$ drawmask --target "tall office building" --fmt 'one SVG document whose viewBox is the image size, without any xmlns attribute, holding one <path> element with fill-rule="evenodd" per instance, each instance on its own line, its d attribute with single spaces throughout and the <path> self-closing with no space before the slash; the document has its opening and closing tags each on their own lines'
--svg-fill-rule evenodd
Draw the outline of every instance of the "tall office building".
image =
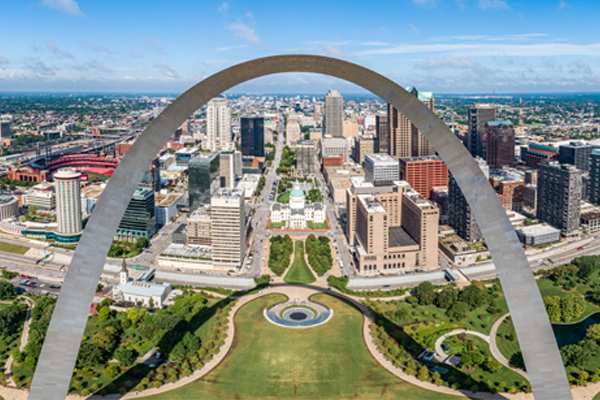
<svg viewBox="0 0 600 400">
<path fill-rule="evenodd" d="M 226 188 L 234 188 L 236 181 L 236 161 L 235 152 L 231 150 L 223 150 L 220 154 L 220 165 L 221 187 Z"/>
<path fill-rule="evenodd" d="M 468 242 L 476 242 L 484 239 L 480 229 L 472 213 L 469 205 L 467 201 L 453 176 L 449 172 L 448 189 L 448 220 L 449 224 L 461 238 Z M 486 177 L 489 178 L 489 168 L 484 160 L 478 157 L 474 159 Z"/>
<path fill-rule="evenodd" d="M 244 199 L 244 191 L 239 189 L 219 189 L 211 199 L 211 217 L 212 247 L 213 265 L 215 269 L 221 269 L 226 270 L 240 268 L 245 251 L 245 222 Z"/>
<path fill-rule="evenodd" d="M 211 153 L 209 154 L 200 154 L 189 161 L 188 166 L 189 209 L 191 213 L 203 205 L 210 205 L 211 197 L 221 186 L 220 171 L 220 160 L 219 153 Z"/>
<path fill-rule="evenodd" d="M 561 164 L 556 161 L 539 163 L 539 167 L 537 191 L 537 218 L 546 223 L 560 230 L 564 236 L 572 236 L 580 233 L 580 216 L 582 181 L 582 173 L 575 166 L 567 164 Z"/>
<path fill-rule="evenodd" d="M 581 171 L 585 173 L 590 171 L 590 156 L 594 147 L 582 141 L 572 141 L 567 145 L 563 145 L 559 146 L 559 153 L 558 157 L 559 163 L 573 165 Z"/>
<path fill-rule="evenodd" d="M 58 228 L 58 232 L 64 234 L 74 234 L 82 231 L 81 204 L 80 181 L 82 174 L 71 168 L 62 168 L 53 177 L 55 183 L 56 199 L 56 207 Z"/>
<path fill-rule="evenodd" d="M 352 156 L 355 162 L 362 165 L 365 161 L 365 156 L 368 154 L 374 154 L 378 153 L 378 149 L 377 140 L 375 135 L 362 135 L 356 138 L 355 144 L 352 150 Z"/>
<path fill-rule="evenodd" d="M 142 236 L 150 240 L 156 232 L 155 205 L 154 191 L 149 188 L 138 188 L 134 193 L 123 216 L 116 233 L 117 240 L 132 241 L 134 242 Z"/>
<path fill-rule="evenodd" d="M 441 157 L 437 156 L 431 156 L 427 157 L 417 157 L 399 158 L 400 180 L 404 180 L 408 182 L 414 190 L 426 199 L 430 199 L 431 191 L 433 187 L 444 187 L 448 185 L 448 169 Z"/>
<path fill-rule="evenodd" d="M 309 140 L 301 140 L 297 142 L 297 151 L 296 155 L 297 163 L 297 173 L 305 175 L 315 174 L 317 169 L 315 165 L 316 161 L 315 154 L 315 145 L 313 141 Z"/>
<path fill-rule="evenodd" d="M 388 115 L 376 115 L 376 125 L 375 123 L 377 141 L 378 147 L 375 152 L 378 153 L 389 153 L 389 145 L 388 122 Z"/>
<path fill-rule="evenodd" d="M 241 145 L 242 149 L 241 154 L 245 156 L 251 156 L 260 157 L 264 156 L 265 149 L 264 148 L 264 118 L 260 117 L 243 117 L 241 120 Z"/>
<path fill-rule="evenodd" d="M 473 157 L 486 157 L 487 155 L 483 149 L 483 137 L 485 124 L 490 121 L 495 121 L 497 118 L 497 110 L 495 106 L 487 104 L 473 104 L 475 105 L 468 110 L 468 119 L 469 125 L 467 133 L 467 148 Z"/>
<path fill-rule="evenodd" d="M 155 192 L 159 192 L 162 187 L 160 175 L 160 164 L 158 156 L 152 162 L 149 168 L 145 173 L 140 183 L 140 187 L 146 187 L 151 188 Z"/>
<path fill-rule="evenodd" d="M 482 145 L 485 150 L 486 156 L 485 158 L 489 166 L 496 169 L 500 169 L 505 166 L 513 167 L 515 162 L 515 131 L 512 122 L 508 121 L 489 121 L 485 124 L 484 131 L 484 140 Z"/>
<path fill-rule="evenodd" d="M 330 135 L 333 137 L 343 137 L 343 98 L 337 90 L 330 90 L 325 98 L 324 110 L 323 129 L 324 135 Z"/>
<path fill-rule="evenodd" d="M 0 121 L 0 139 L 10 139 L 11 137 L 10 122 L 8 121 Z"/>
<path fill-rule="evenodd" d="M 286 132 L 286 139 L 287 137 L 286 145 L 291 148 L 295 150 L 297 142 L 301 139 L 301 130 L 299 122 L 299 117 L 296 115 L 290 115 L 287 117 Z"/>
<path fill-rule="evenodd" d="M 399 162 L 387 154 L 369 154 L 365 156 L 365 163 L 364 167 L 365 175 L 365 180 L 372 183 L 382 181 L 399 181 Z"/>
<path fill-rule="evenodd" d="M 590 202 L 597 205 L 600 205 L 600 150 L 593 150 L 590 155 L 589 181 L 588 186 L 588 197 Z"/>
<path fill-rule="evenodd" d="M 192 212 L 187 220 L 186 240 L 188 245 L 190 244 L 197 245 L 212 245 L 212 240 L 211 225 L 212 225 L 210 209 L 204 207 Z"/>
<path fill-rule="evenodd" d="M 231 139 L 231 113 L 227 99 L 223 96 L 219 96 L 209 101 L 207 105 L 206 118 L 206 125 L 208 149 L 213 152 L 219 151 L 224 148 L 229 149 L 233 148 L 233 143 Z"/>
<path fill-rule="evenodd" d="M 413 123 L 390 104 L 388 104 L 388 127 L 387 131 L 388 137 L 388 153 L 396 158 L 407 157 L 414 157 L 431 156 L 435 155 L 435 151 L 431 145 Z M 415 87 L 407 87 L 406 90 L 412 94 L 425 104 L 430 110 L 434 110 L 434 95 L 430 92 L 419 92 Z"/>
</svg>

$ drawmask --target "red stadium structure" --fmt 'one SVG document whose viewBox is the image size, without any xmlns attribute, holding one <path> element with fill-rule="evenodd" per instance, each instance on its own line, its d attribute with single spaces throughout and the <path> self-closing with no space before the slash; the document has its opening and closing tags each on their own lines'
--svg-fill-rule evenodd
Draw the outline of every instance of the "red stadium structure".
<svg viewBox="0 0 600 400">
<path fill-rule="evenodd" d="M 8 172 L 8 178 L 12 180 L 17 180 L 31 182 L 41 182 L 50 178 L 55 172 L 61 168 L 70 167 L 84 173 L 98 174 L 110 177 L 119 164 L 119 160 L 111 157 L 104 157 L 91 153 L 78 153 L 74 154 L 51 156 L 48 158 L 40 157 L 30 161 L 27 166 L 11 167 Z"/>
</svg>

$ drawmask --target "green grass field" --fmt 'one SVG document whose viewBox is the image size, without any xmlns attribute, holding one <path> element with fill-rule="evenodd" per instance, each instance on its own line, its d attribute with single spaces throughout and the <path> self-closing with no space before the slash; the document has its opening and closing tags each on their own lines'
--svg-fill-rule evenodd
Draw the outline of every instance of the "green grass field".
<svg viewBox="0 0 600 400">
<path fill-rule="evenodd" d="M 0 251 L 3 251 L 22 255 L 26 253 L 30 248 L 30 247 L 15 244 L 4 242 L 0 242 Z"/>
<path fill-rule="evenodd" d="M 307 264 L 305 260 L 304 251 L 304 241 L 295 241 L 295 248 L 294 259 L 292 264 L 284 278 L 284 282 L 292 284 L 305 284 L 312 283 L 316 281 L 316 279 Z"/>
<path fill-rule="evenodd" d="M 266 321 L 262 314 L 264 308 L 285 300 L 283 295 L 270 295 L 251 302 L 240 309 L 236 316 L 236 337 L 229 355 L 217 368 L 203 378 L 187 386 L 152 397 L 152 399 L 313 399 L 426 399 L 454 400 L 459 398 L 422 390 L 395 377 L 380 366 L 365 348 L 362 335 L 362 315 L 353 307 L 340 300 L 328 295 L 316 295 L 312 299 L 326 305 L 335 311 L 332 320 L 321 326 L 308 329 L 291 329 L 278 327 Z"/>
<path fill-rule="evenodd" d="M 311 221 L 307 221 L 307 227 L 310 229 L 327 229 L 327 224 L 326 222 L 320 223 L 314 223 Z"/>
<path fill-rule="evenodd" d="M 284 204 L 288 204 L 289 203 L 290 193 L 289 191 L 285 192 L 285 193 L 278 195 L 277 200 L 277 202 Z"/>
</svg>

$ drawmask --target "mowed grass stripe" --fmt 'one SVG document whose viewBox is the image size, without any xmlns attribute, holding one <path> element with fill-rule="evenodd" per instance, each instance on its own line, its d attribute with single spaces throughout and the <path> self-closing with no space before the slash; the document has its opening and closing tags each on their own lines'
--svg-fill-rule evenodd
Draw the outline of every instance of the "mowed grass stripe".
<svg viewBox="0 0 600 400">
<path fill-rule="evenodd" d="M 0 241 L 0 251 L 8 252 L 23 255 L 30 249 L 30 247 L 14 244 Z"/>
<path fill-rule="evenodd" d="M 362 334 L 363 317 L 357 309 L 341 300 L 325 294 L 314 295 L 311 299 L 334 309 L 334 317 L 326 324 L 308 329 L 292 329 L 279 327 L 267 322 L 263 315 L 264 308 L 286 300 L 286 296 L 275 294 L 262 297 L 243 306 L 235 316 L 236 334 L 233 347 L 224 361 L 214 370 L 201 379 L 184 387 L 151 398 L 156 399 L 243 399 L 247 400 L 270 399 L 422 399 L 456 400 L 460 398 L 426 391 L 411 385 L 397 378 L 381 367 L 372 357 L 364 345 Z"/>
<path fill-rule="evenodd" d="M 305 284 L 312 283 L 316 281 L 316 279 L 307 264 L 305 260 L 304 251 L 304 241 L 295 241 L 295 247 L 294 260 L 292 264 L 284 278 L 284 282 L 291 284 Z"/>
</svg>

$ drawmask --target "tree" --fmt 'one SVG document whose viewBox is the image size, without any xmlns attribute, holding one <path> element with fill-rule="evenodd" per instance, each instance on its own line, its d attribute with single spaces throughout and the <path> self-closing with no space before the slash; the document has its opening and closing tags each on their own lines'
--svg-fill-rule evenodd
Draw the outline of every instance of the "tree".
<svg viewBox="0 0 600 400">
<path fill-rule="evenodd" d="M 488 302 L 489 302 L 489 297 L 485 291 L 474 285 L 470 285 L 465 289 L 461 292 L 460 299 L 463 302 L 467 303 L 472 309 L 477 308 Z"/>
<path fill-rule="evenodd" d="M 457 299 L 458 295 L 458 291 L 452 287 L 446 286 L 442 291 L 438 293 L 435 299 L 434 304 L 439 308 L 444 309 L 448 309 Z"/>
<path fill-rule="evenodd" d="M 106 306 L 101 308 L 98 314 L 99 321 L 103 322 L 107 320 L 111 317 L 111 311 L 109 307 Z"/>
<path fill-rule="evenodd" d="M 409 315 L 409 311 L 405 308 L 401 308 L 396 311 L 395 315 L 398 320 L 405 320 Z"/>
<path fill-rule="evenodd" d="M 104 361 L 105 354 L 101 348 L 94 344 L 89 342 L 83 342 L 80 348 L 78 356 L 77 361 L 79 365 L 90 366 L 98 365 Z"/>
<path fill-rule="evenodd" d="M 545 296 L 543 299 L 549 318 L 551 322 L 559 322 L 562 317 L 562 312 L 560 304 L 560 298 L 556 296 Z"/>
<path fill-rule="evenodd" d="M 4 300 L 9 299 L 15 295 L 15 289 L 13 285 L 9 282 L 5 280 L 0 280 L 0 299 Z"/>
<path fill-rule="evenodd" d="M 134 351 L 125 347 L 119 347 L 115 353 L 115 357 L 122 365 L 127 366 L 131 365 L 135 360 L 136 359 Z"/>
<path fill-rule="evenodd" d="M 435 297 L 435 286 L 430 282 L 426 281 L 421 283 L 413 290 L 413 294 L 418 300 L 420 305 L 427 305 L 432 304 Z"/>
<path fill-rule="evenodd" d="M 141 237 L 137 239 L 136 244 L 136 248 L 139 249 L 143 249 L 147 247 L 149 243 L 148 239 L 145 237 Z"/>
<path fill-rule="evenodd" d="M 112 379 L 116 378 L 119 374 L 120 371 L 119 370 L 118 366 L 111 365 L 107 367 L 104 373 L 107 378 Z"/>
<path fill-rule="evenodd" d="M 587 279 L 597 270 L 600 265 L 600 256 L 596 255 L 591 255 L 589 256 L 584 256 L 574 259 L 573 262 L 578 269 L 579 267 L 578 276 L 583 279 Z"/>
<path fill-rule="evenodd" d="M 486 362 L 486 369 L 490 372 L 494 374 L 498 373 L 501 369 L 503 365 L 497 360 L 491 357 L 489 357 Z"/>
<path fill-rule="evenodd" d="M 589 327 L 586 333 L 586 338 L 598 342 L 600 341 L 600 324 L 594 324 Z"/>
<path fill-rule="evenodd" d="M 447 314 L 449 317 L 458 320 L 465 318 L 470 310 L 469 305 L 466 303 L 461 301 L 457 301 L 448 309 Z"/>
</svg>

